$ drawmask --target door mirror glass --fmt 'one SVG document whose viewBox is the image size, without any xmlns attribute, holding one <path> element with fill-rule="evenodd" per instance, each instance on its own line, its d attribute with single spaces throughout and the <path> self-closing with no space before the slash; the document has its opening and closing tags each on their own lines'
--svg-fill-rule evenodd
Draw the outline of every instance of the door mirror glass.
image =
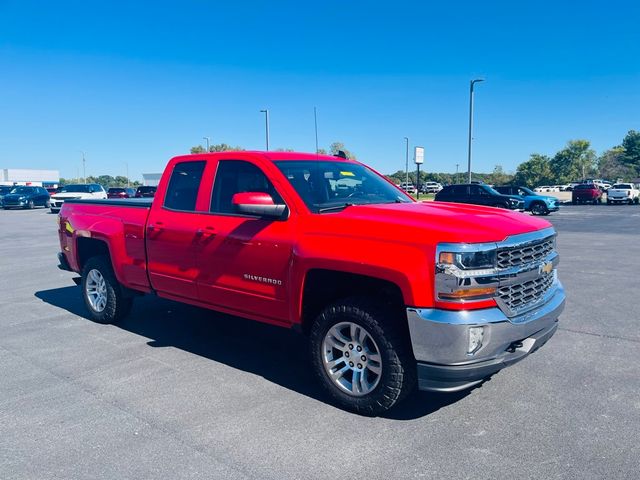
<svg viewBox="0 0 640 480">
<path fill-rule="evenodd" d="M 232 204 L 238 213 L 278 218 L 282 216 L 287 206 L 283 204 L 275 204 L 270 194 L 259 192 L 243 192 L 234 194 L 232 198 Z"/>
</svg>

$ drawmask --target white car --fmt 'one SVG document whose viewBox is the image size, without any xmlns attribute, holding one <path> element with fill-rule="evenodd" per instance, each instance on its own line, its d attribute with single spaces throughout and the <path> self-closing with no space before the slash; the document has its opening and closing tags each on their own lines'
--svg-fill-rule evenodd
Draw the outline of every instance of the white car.
<svg viewBox="0 0 640 480">
<path fill-rule="evenodd" d="M 440 183 L 431 181 L 426 181 L 421 187 L 421 191 L 424 193 L 436 193 L 443 189 L 443 187 Z"/>
<path fill-rule="evenodd" d="M 541 186 L 534 188 L 534 192 L 539 193 L 541 193 L 550 192 L 552 187 L 548 186 Z"/>
<path fill-rule="evenodd" d="M 416 193 L 416 189 L 414 185 L 412 183 L 402 182 L 400 186 L 400 188 L 409 194 L 414 194 Z"/>
<path fill-rule="evenodd" d="M 607 190 L 607 204 L 618 203 L 638 204 L 640 201 L 640 191 L 633 183 L 617 183 Z"/>
<path fill-rule="evenodd" d="M 107 193 L 101 185 L 97 184 L 72 184 L 63 187 L 56 193 L 49 198 L 51 203 L 50 208 L 52 213 L 58 213 L 62 207 L 65 200 L 76 199 L 107 199 Z"/>
</svg>

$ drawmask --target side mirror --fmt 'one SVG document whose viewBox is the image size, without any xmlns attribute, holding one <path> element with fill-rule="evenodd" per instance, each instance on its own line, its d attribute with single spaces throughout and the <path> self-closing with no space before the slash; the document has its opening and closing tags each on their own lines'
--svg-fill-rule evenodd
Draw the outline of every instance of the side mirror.
<svg viewBox="0 0 640 480">
<path fill-rule="evenodd" d="M 238 212 L 244 214 L 278 218 L 282 216 L 287 206 L 283 204 L 274 204 L 273 198 L 268 193 L 254 192 L 235 193 L 232 198 L 232 203 Z"/>
</svg>

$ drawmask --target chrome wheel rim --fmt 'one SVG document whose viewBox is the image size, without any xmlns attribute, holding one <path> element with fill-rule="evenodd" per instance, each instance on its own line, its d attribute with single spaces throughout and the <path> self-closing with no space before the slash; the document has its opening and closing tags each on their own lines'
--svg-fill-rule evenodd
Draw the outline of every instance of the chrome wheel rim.
<svg viewBox="0 0 640 480">
<path fill-rule="evenodd" d="M 89 270 L 85 284 L 85 293 L 91 307 L 95 312 L 100 313 L 106 308 L 107 302 L 107 292 L 106 283 L 104 278 L 100 271 L 96 269 Z"/>
<path fill-rule="evenodd" d="M 366 329 L 354 322 L 342 322 L 335 325 L 326 333 L 322 346 L 322 357 L 325 370 L 332 382 L 341 390 L 352 396 L 363 396 L 373 391 L 380 382 L 382 371 L 381 354 L 376 342 Z"/>
</svg>

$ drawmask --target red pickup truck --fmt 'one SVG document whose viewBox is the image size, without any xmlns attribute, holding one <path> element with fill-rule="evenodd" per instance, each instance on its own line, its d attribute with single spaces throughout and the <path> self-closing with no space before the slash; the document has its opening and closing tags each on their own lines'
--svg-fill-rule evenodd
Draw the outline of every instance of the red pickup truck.
<svg viewBox="0 0 640 480">
<path fill-rule="evenodd" d="M 116 322 L 127 314 L 136 295 L 154 293 L 158 296 L 297 330 L 308 336 L 313 369 L 329 396 L 340 406 L 365 414 L 377 414 L 391 408 L 417 386 L 422 390 L 449 392 L 468 388 L 535 351 L 555 333 L 566 298 L 558 278 L 554 228 L 544 220 L 497 208 L 445 203 L 418 203 L 369 167 L 341 157 L 310 154 L 263 152 L 225 152 L 182 156 L 170 160 L 153 199 L 65 201 L 59 216 L 60 268 L 80 273 L 81 292 L 92 318 L 99 322 Z"/>
</svg>

